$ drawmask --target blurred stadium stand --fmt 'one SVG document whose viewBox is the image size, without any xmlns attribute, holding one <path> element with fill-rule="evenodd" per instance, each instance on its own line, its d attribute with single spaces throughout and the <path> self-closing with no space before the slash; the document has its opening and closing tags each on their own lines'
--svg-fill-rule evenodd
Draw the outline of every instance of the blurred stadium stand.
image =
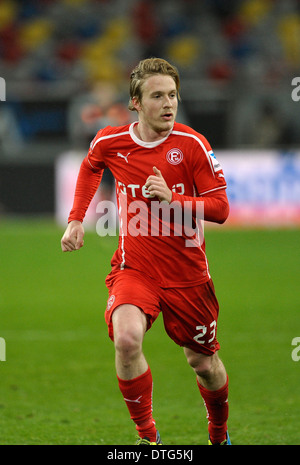
<svg viewBox="0 0 300 465">
<path fill-rule="evenodd" d="M 22 179 L 25 165 L 40 167 L 42 172 L 53 169 L 56 158 L 63 152 L 72 149 L 85 151 L 97 130 L 107 124 L 118 125 L 132 121 L 135 115 L 127 111 L 129 73 L 139 60 L 151 56 L 164 57 L 176 65 L 180 72 L 182 84 L 182 102 L 178 120 L 189 124 L 207 137 L 213 147 L 218 149 L 235 149 L 250 148 L 294 150 L 300 145 L 299 103 L 291 100 L 291 79 L 300 74 L 300 0 L 46 0 L 0 0 L 0 75 L 6 81 L 6 102 L 0 102 L 0 202 L 4 211 L 28 211 L 28 205 L 13 207 L 11 199 L 4 201 L 11 193 L 16 171 Z M 36 171 L 27 170 L 26 176 L 32 176 L 31 183 L 36 181 Z M 43 212 L 52 212 L 53 201 L 48 203 Z M 40 212 L 42 205 L 32 205 L 32 212 Z M 49 182 L 53 182 L 53 176 L 49 176 Z"/>
</svg>

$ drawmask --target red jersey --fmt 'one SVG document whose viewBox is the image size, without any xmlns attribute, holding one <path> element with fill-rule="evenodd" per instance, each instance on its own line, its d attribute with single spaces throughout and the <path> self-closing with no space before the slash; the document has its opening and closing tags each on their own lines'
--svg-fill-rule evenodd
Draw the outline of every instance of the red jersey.
<svg viewBox="0 0 300 465">
<path fill-rule="evenodd" d="M 155 142 L 144 142 L 135 135 L 134 128 L 135 123 L 120 127 L 107 127 L 99 131 L 92 142 L 87 156 L 82 165 L 77 184 L 74 205 L 68 220 L 82 220 L 89 203 L 97 188 L 104 168 L 109 168 L 115 178 L 119 217 L 119 245 L 113 256 L 111 263 L 113 269 L 123 269 L 128 268 L 139 271 L 156 280 L 161 287 L 187 287 L 206 282 L 210 277 L 204 239 L 200 240 L 196 216 L 198 211 L 199 201 L 204 201 L 204 218 L 213 221 L 224 222 L 228 214 L 228 203 L 225 191 L 226 185 L 223 172 L 207 140 L 203 136 L 186 125 L 175 123 L 172 130 L 166 137 Z M 165 207 L 159 203 L 157 198 L 152 198 L 145 186 L 148 176 L 153 174 L 153 165 L 158 168 L 172 192 L 172 203 Z M 189 211 L 194 221 L 188 225 L 183 223 L 189 216 L 184 214 Z"/>
</svg>

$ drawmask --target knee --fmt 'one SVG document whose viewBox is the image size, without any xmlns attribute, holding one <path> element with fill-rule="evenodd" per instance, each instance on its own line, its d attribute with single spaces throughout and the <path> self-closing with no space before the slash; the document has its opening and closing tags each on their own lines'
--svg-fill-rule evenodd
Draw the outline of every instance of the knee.
<svg viewBox="0 0 300 465">
<path fill-rule="evenodd" d="M 115 349 L 118 354 L 124 361 L 128 360 L 129 362 L 135 358 L 141 353 L 142 349 L 142 338 L 139 333 L 133 330 L 128 331 L 120 331 L 114 334 L 114 339 Z"/>
<path fill-rule="evenodd" d="M 213 370 L 213 363 L 212 356 L 207 356 L 200 354 L 192 353 L 187 356 L 187 360 L 189 364 L 193 369 L 198 376 L 205 379 L 210 377 Z"/>
<path fill-rule="evenodd" d="M 137 307 L 129 305 L 124 305 L 117 308 L 112 315 L 112 319 L 114 339 L 114 343 L 117 356 L 124 366 L 130 364 L 137 358 L 138 358 L 142 351 L 142 346 L 144 334 L 146 330 L 146 316 Z"/>
</svg>

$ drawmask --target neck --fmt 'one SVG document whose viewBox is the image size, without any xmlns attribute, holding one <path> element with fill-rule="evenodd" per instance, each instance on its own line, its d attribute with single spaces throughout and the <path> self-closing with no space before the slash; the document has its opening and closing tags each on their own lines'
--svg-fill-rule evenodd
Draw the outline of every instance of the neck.
<svg viewBox="0 0 300 465">
<path fill-rule="evenodd" d="M 145 125 L 140 121 L 134 127 L 134 131 L 137 137 L 141 140 L 145 142 L 154 142 L 162 139 L 168 136 L 172 129 L 164 130 L 160 131 Z"/>
</svg>

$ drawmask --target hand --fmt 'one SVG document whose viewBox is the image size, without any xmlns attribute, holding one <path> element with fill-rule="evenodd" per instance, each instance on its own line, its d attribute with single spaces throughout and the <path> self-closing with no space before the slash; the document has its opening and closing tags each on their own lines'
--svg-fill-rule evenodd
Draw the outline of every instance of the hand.
<svg viewBox="0 0 300 465">
<path fill-rule="evenodd" d="M 151 195 L 151 197 L 153 197 L 157 196 L 160 201 L 166 201 L 171 204 L 172 196 L 172 192 L 167 185 L 165 180 L 162 175 L 160 171 L 154 166 L 152 171 L 156 174 L 154 175 L 150 175 L 147 179 L 145 186 L 148 190 Z"/>
<path fill-rule="evenodd" d="M 70 251 L 71 252 L 80 249 L 84 244 L 83 238 L 84 236 L 84 229 L 81 222 L 79 221 L 71 221 L 68 225 L 68 226 L 61 240 L 61 245 L 63 253 L 64 252 Z"/>
</svg>

